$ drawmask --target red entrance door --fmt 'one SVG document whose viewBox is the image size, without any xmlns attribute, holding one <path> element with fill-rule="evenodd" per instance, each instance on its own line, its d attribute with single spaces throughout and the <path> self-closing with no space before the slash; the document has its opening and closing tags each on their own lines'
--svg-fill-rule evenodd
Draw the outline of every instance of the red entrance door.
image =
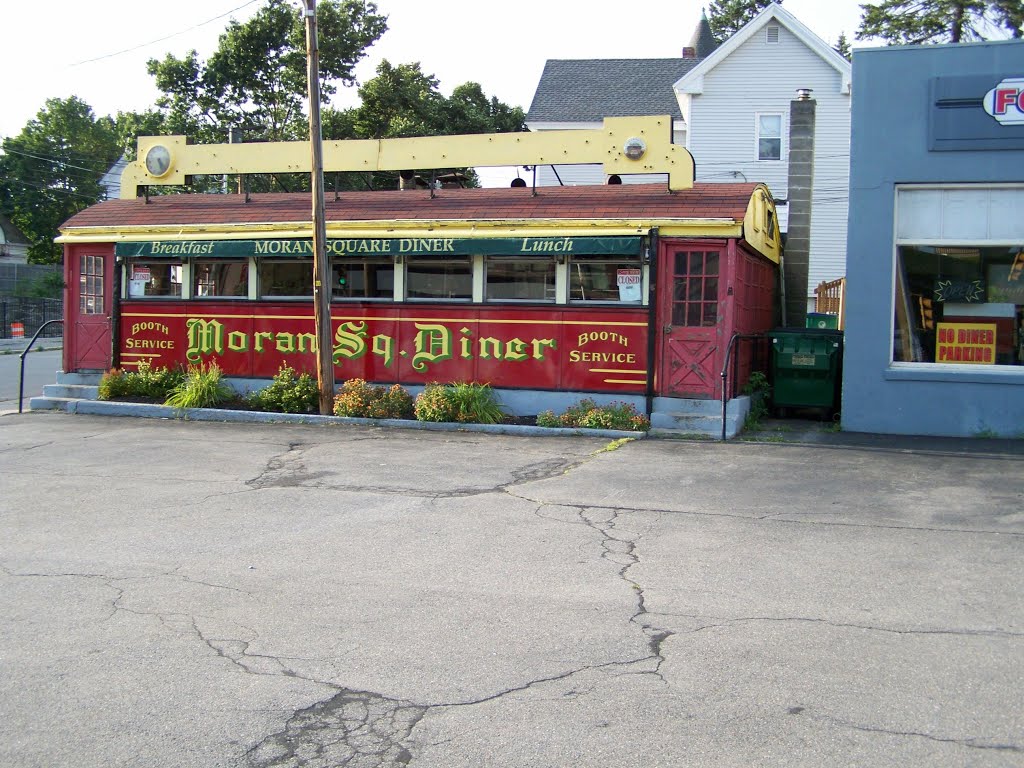
<svg viewBox="0 0 1024 768">
<path fill-rule="evenodd" d="M 659 316 L 663 333 L 660 360 L 660 395 L 672 397 L 710 399 L 719 397 L 721 390 L 720 376 L 722 340 L 722 327 L 720 286 L 726 281 L 721 279 L 726 265 L 726 248 L 723 242 L 677 245 L 667 244 L 661 254 L 659 285 Z"/>
<path fill-rule="evenodd" d="M 108 370 L 112 362 L 112 344 L 111 323 L 113 274 L 113 254 L 94 249 L 74 249 L 65 255 L 69 259 L 68 280 L 68 296 L 69 304 L 65 312 L 65 369 L 69 371 Z"/>
</svg>

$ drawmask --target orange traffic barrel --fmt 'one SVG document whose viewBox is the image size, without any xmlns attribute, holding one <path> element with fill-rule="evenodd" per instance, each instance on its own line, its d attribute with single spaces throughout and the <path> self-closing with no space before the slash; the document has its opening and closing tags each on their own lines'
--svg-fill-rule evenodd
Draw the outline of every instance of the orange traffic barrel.
<svg viewBox="0 0 1024 768">
<path fill-rule="evenodd" d="M 24 327 L 23 323 L 17 322 L 12 322 L 11 327 L 11 338 L 24 338 Z"/>
</svg>

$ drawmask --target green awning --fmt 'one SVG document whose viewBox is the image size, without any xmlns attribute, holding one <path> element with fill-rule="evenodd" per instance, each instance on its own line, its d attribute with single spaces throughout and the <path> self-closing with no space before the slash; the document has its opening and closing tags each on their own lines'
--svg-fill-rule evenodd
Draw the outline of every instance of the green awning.
<svg viewBox="0 0 1024 768">
<path fill-rule="evenodd" d="M 396 256 L 425 257 L 481 255 L 517 257 L 534 257 L 556 255 L 599 255 L 640 256 L 642 237 L 532 237 L 510 238 L 398 238 L 332 239 L 327 242 L 328 250 L 333 257 L 392 257 Z M 312 240 L 284 239 L 264 239 L 260 240 L 209 240 L 124 242 L 115 244 L 115 255 L 133 258 L 159 259 L 256 257 L 261 258 L 312 258 Z"/>
</svg>

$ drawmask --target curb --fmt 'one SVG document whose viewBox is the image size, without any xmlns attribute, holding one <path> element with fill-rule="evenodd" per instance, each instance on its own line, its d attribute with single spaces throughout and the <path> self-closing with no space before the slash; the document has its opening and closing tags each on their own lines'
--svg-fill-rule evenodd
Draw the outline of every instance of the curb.
<svg viewBox="0 0 1024 768">
<path fill-rule="evenodd" d="M 74 414 L 129 417 L 191 421 L 273 424 L 273 423 L 335 425 L 348 424 L 418 430 L 450 432 L 476 432 L 511 435 L 557 437 L 575 436 L 642 439 L 648 437 L 645 432 L 575 428 L 552 428 L 527 425 L 440 423 L 403 419 L 377 419 L 301 414 L 197 408 L 181 409 L 162 405 L 91 400 L 78 400 L 67 403 L 66 412 Z"/>
</svg>

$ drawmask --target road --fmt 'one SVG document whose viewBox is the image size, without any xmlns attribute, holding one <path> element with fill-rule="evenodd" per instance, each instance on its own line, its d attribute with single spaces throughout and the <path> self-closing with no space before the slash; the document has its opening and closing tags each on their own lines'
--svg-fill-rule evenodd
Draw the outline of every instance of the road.
<svg viewBox="0 0 1024 768">
<path fill-rule="evenodd" d="M 56 383 L 56 373 L 61 369 L 63 353 L 59 350 L 35 351 L 29 352 L 25 358 L 25 374 L 23 408 L 27 410 L 29 399 L 42 394 L 43 386 Z M 18 409 L 19 380 L 21 361 L 20 353 L 10 352 L 6 354 L 0 354 L 0 411 Z"/>
<path fill-rule="evenodd" d="M 868 440 L 857 446 L 643 440 L 620 444 L 594 437 L 525 437 L 343 426 L 227 424 L 28 413 L 0 419 L 0 765 L 31 767 L 151 766 L 163 768 L 562 766 L 605 768 L 668 766 L 1020 766 L 1024 761 L 1024 447 L 1020 443 Z"/>
</svg>

